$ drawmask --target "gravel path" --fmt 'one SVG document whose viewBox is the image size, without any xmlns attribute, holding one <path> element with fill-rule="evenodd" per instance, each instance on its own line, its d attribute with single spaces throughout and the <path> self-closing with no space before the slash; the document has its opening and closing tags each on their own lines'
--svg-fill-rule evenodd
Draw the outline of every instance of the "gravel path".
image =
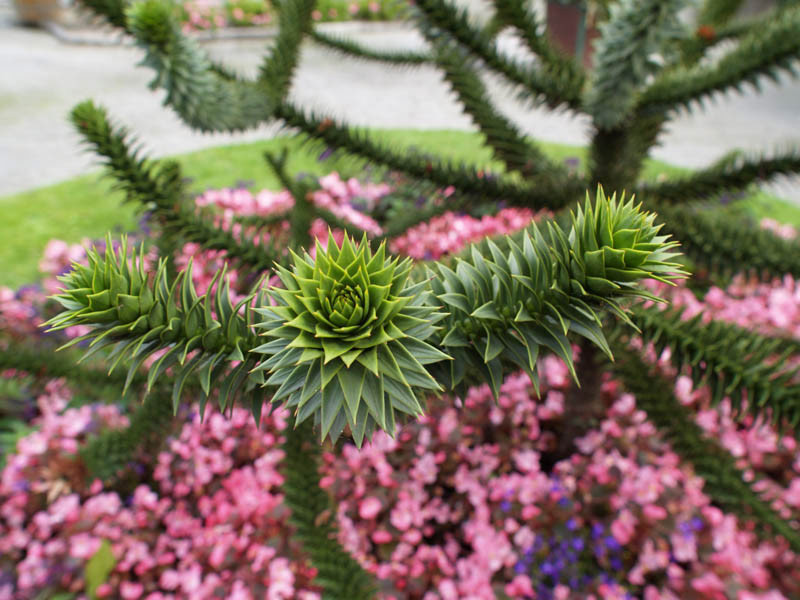
<svg viewBox="0 0 800 600">
<path fill-rule="evenodd" d="M 65 119 L 71 107 L 88 97 L 108 107 L 115 118 L 136 133 L 151 154 L 161 156 L 217 145 L 267 138 L 278 130 L 273 126 L 235 135 L 194 133 L 182 124 L 171 112 L 160 105 L 164 95 L 147 90 L 150 71 L 136 67 L 142 52 L 129 44 L 85 45 L 63 43 L 47 32 L 15 26 L 9 4 L 0 4 L 0 196 L 48 184 L 96 169 L 95 158 L 80 150 L 79 138 Z M 298 102 L 360 125 L 380 127 L 410 127 L 422 129 L 471 129 L 470 121 L 463 116 L 437 72 L 428 68 L 409 69 L 391 68 L 368 62 L 348 60 L 310 44 L 305 46 L 292 94 Z M 721 97 L 705 111 L 681 115 L 672 125 L 653 155 L 674 164 L 695 167 L 705 166 L 733 148 L 768 151 L 800 141 L 800 83 L 790 80 L 780 87 L 765 83 L 761 94 Z M 529 134 L 542 139 L 582 145 L 588 141 L 588 121 L 571 115 L 521 107 L 504 94 L 502 83 L 489 81 L 499 106 Z M 246 73 L 254 73 L 268 40 L 209 41 L 204 47 L 216 58 Z M 422 45 L 418 35 L 399 25 L 360 27 L 353 35 L 361 42 L 379 47 L 410 48 Z M 800 183 L 797 179 L 772 186 L 776 193 L 800 203 Z M 514 39 L 502 40 L 513 53 Z"/>
</svg>

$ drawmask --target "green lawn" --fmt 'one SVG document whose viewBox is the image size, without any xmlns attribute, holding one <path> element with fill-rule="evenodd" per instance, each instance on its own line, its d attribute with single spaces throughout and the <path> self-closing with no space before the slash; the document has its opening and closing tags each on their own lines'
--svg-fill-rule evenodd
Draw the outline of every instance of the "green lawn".
<svg viewBox="0 0 800 600">
<path fill-rule="evenodd" d="M 57 238 L 72 242 L 102 237 L 107 231 L 129 231 L 137 228 L 134 207 L 121 204 L 122 194 L 111 190 L 111 182 L 97 173 L 69 180 L 55 185 L 1 198 L 0 203 L 4 217 L 0 223 L 0 238 L 7 241 L 0 249 L 0 285 L 15 287 L 38 279 L 38 263 L 48 239 Z M 198 192 L 208 188 L 229 187 L 243 180 L 255 189 L 270 188 L 275 189 L 280 186 L 263 159 L 264 151 L 277 151 L 285 147 L 290 149 L 289 172 L 321 175 L 332 171 L 355 172 L 359 167 L 358 161 L 346 158 L 317 161 L 321 148 L 313 145 L 303 145 L 295 139 L 278 138 L 247 144 L 218 147 L 182 155 L 177 157 Z M 392 130 L 375 132 L 394 147 L 414 147 L 439 155 L 478 164 L 490 163 L 490 152 L 482 147 L 479 134 L 455 131 L 430 131 Z M 800 208 L 763 193 L 757 193 L 747 204 L 756 217 L 770 216 L 784 222 L 800 225 Z M 558 160 L 574 157 L 585 158 L 585 148 L 549 143 L 541 143 L 547 152 Z M 659 173 L 676 174 L 686 171 L 657 161 L 647 161 L 646 177 L 656 177 Z"/>
</svg>

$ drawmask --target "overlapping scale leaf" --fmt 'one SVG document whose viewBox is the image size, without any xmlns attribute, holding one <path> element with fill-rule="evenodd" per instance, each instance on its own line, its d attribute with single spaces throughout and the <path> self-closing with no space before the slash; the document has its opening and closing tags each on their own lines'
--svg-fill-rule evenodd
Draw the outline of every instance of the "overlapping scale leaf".
<svg viewBox="0 0 800 600">
<path fill-rule="evenodd" d="M 81 324 L 90 327 L 89 333 L 74 339 L 65 346 L 89 341 L 84 359 L 104 349 L 111 349 L 107 356 L 113 370 L 123 363 L 128 363 L 126 389 L 147 358 L 157 355 L 148 372 L 148 388 L 170 368 L 174 376 L 172 400 L 176 411 L 181 393 L 190 375 L 198 379 L 203 393 L 200 400 L 201 414 L 212 389 L 212 382 L 222 379 L 222 383 L 216 387 L 221 410 L 229 407 L 235 394 L 241 391 L 249 392 L 254 411 L 260 410 L 261 392 L 257 385 L 260 375 L 250 375 L 256 361 L 247 353 L 258 342 L 252 327 L 250 302 L 256 292 L 233 305 L 224 269 L 218 272 L 207 294 L 198 296 L 189 276 L 191 264 L 170 283 L 165 262 L 160 262 L 152 280 L 145 271 L 143 254 L 129 256 L 126 239 L 116 251 L 109 237 L 103 255 L 94 248 L 87 253 L 88 265 L 75 264 L 71 272 L 60 278 L 65 288 L 55 299 L 66 309 L 47 323 L 51 331 Z"/>
<path fill-rule="evenodd" d="M 588 202 L 573 215 L 573 227 L 568 235 L 552 221 L 543 233 L 536 225 L 524 233 L 519 242 L 507 237 L 504 251 L 491 241 L 472 247 L 469 254 L 456 260 L 452 266 L 438 264 L 430 275 L 432 291 L 448 313 L 441 345 L 455 358 L 452 363 L 438 366 L 437 378 L 456 390 L 469 383 L 471 374 L 481 374 L 497 395 L 505 366 L 524 369 L 537 384 L 536 363 L 541 352 L 553 352 L 565 362 L 575 377 L 569 332 L 584 336 L 611 356 L 598 313 L 601 308 L 610 309 L 628 321 L 618 296 L 635 295 L 650 297 L 648 293 L 635 286 L 636 281 L 646 277 L 667 281 L 683 275 L 679 265 L 668 261 L 677 254 L 670 251 L 676 244 L 657 234 L 659 228 L 652 225 L 654 216 L 643 213 L 631 203 L 617 203 L 615 198 L 607 199 L 599 188 L 594 207 Z"/>
<path fill-rule="evenodd" d="M 635 206 L 633 196 L 626 203 L 624 193 L 618 202 L 615 194 L 606 199 L 602 188 L 598 188 L 596 201 L 593 207 L 587 195 L 585 205 L 572 214 L 573 226 L 567 241 L 571 249 L 570 274 L 574 291 L 588 294 L 605 295 L 609 294 L 647 296 L 635 283 L 643 279 L 655 279 L 667 283 L 687 275 L 679 263 L 672 260 L 681 254 L 675 250 L 679 242 L 669 240 L 670 235 L 658 235 L 662 225 L 655 225 L 656 214 L 641 211 L 641 204 Z"/>
<path fill-rule="evenodd" d="M 335 442 L 347 425 L 358 446 L 379 427 L 392 435 L 397 419 L 403 415 L 418 416 L 424 412 L 416 393 L 441 389 L 424 366 L 450 358 L 426 341 L 438 329 L 433 325 L 443 317 L 432 304 L 426 282 L 411 284 L 408 279 L 412 261 L 387 257 L 383 243 L 373 255 L 365 236 L 357 246 L 348 236 L 339 247 L 331 236 L 326 249 L 317 241 L 316 256 L 292 254 L 292 269 L 277 267 L 283 287 L 269 290 L 274 305 L 255 309 L 264 319 L 257 325 L 270 340 L 253 351 L 269 356 L 259 363 L 257 370 L 271 373 L 265 384 L 277 387 L 272 401 L 282 401 L 295 412 L 296 423 L 300 423 L 313 416 L 323 439 L 328 435 Z"/>
</svg>

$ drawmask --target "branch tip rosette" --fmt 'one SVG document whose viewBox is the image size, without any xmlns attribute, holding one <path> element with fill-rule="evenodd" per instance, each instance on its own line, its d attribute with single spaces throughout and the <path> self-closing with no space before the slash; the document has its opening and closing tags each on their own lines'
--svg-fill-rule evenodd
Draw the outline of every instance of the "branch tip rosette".
<svg viewBox="0 0 800 600">
<path fill-rule="evenodd" d="M 313 416 L 323 440 L 327 435 L 335 442 L 347 426 L 358 447 L 378 428 L 393 434 L 397 420 L 404 415 L 415 417 L 424 413 L 417 392 L 437 392 L 441 389 L 424 365 L 451 358 L 425 341 L 439 329 L 434 325 L 444 317 L 431 300 L 427 282 L 410 283 L 411 260 L 388 257 L 384 243 L 373 253 L 365 236 L 358 245 L 346 235 L 339 246 L 330 234 L 326 248 L 317 240 L 315 255 L 291 253 L 292 269 L 276 266 L 282 287 L 272 287 L 269 292 L 273 305 L 255 309 L 264 319 L 256 325 L 270 341 L 253 350 L 268 356 L 255 368 L 271 373 L 264 385 L 277 387 L 272 402 L 282 402 L 294 412 L 296 425 Z"/>
</svg>

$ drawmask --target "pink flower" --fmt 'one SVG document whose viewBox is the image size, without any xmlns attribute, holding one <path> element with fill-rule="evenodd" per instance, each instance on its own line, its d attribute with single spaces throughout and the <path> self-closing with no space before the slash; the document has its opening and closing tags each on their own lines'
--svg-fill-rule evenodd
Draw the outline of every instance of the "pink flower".
<svg viewBox="0 0 800 600">
<path fill-rule="evenodd" d="M 653 504 L 649 504 L 643 507 L 643 513 L 646 518 L 655 521 L 662 520 L 666 518 L 668 513 L 663 507 Z"/>
<path fill-rule="evenodd" d="M 136 582 L 124 581 L 120 585 L 120 596 L 125 600 L 135 600 L 141 597 L 144 592 L 144 586 L 140 583 Z"/>
<path fill-rule="evenodd" d="M 697 549 L 695 536 L 691 533 L 681 532 L 673 532 L 670 537 L 673 553 L 677 560 L 681 562 L 689 562 L 697 560 Z"/>
<path fill-rule="evenodd" d="M 81 533 L 70 538 L 69 551 L 71 557 L 87 560 L 95 554 L 101 545 L 101 541 L 86 533 Z"/>
<path fill-rule="evenodd" d="M 705 595 L 709 598 L 715 600 L 726 600 L 725 590 L 725 586 L 722 580 L 714 573 L 709 571 L 691 581 L 691 587 L 697 591 Z"/>
<path fill-rule="evenodd" d="M 381 502 L 377 498 L 370 496 L 360 501 L 359 508 L 359 513 L 360 517 L 367 520 L 374 519 L 380 512 L 382 508 Z"/>
<path fill-rule="evenodd" d="M 783 496 L 784 501 L 791 506 L 796 507 L 800 507 L 800 478 L 794 478 Z"/>
<path fill-rule="evenodd" d="M 504 590 L 507 595 L 513 598 L 522 598 L 531 597 L 535 595 L 530 577 L 526 575 L 517 575 L 510 583 L 506 584 Z"/>
<path fill-rule="evenodd" d="M 610 529 L 613 536 L 620 544 L 624 545 L 628 543 L 633 536 L 637 524 L 637 520 L 629 510 L 622 510 L 619 515 L 612 523 Z"/>
</svg>

